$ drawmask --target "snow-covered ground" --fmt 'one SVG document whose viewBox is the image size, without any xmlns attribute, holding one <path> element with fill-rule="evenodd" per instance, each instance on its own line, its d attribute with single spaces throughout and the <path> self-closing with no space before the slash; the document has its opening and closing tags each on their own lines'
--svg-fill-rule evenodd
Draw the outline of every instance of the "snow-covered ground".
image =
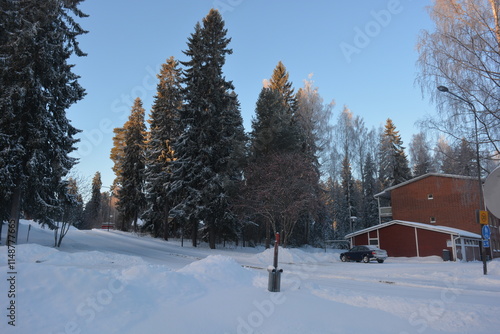
<svg viewBox="0 0 500 334">
<path fill-rule="evenodd" d="M 260 248 L 243 248 L 211 250 L 204 247 L 192 248 L 187 241 L 182 248 L 177 241 L 168 242 L 115 231 L 86 231 L 70 230 L 60 249 L 53 248 L 53 233 L 33 225 L 26 244 L 28 221 L 21 224 L 19 236 L 21 244 L 15 247 L 15 263 L 13 269 L 7 266 L 9 254 L 6 246 L 0 246 L 0 333 L 90 333 L 95 334 L 121 333 L 230 334 L 239 333 L 299 334 L 316 333 L 499 333 L 500 327 L 500 260 L 488 263 L 488 275 L 483 276 L 482 263 L 464 263 L 444 262 L 438 257 L 412 259 L 390 258 L 383 264 L 343 263 L 338 260 L 340 251 L 315 249 L 280 249 L 279 260 L 283 272 L 280 293 L 267 292 L 268 278 L 267 267 L 272 264 L 273 251 Z M 8 324 L 15 319 L 15 327 Z"/>
</svg>

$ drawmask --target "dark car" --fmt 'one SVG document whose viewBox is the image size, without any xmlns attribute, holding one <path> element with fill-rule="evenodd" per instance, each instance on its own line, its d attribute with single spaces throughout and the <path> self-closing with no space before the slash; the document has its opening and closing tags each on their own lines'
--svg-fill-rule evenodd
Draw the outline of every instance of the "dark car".
<svg viewBox="0 0 500 334">
<path fill-rule="evenodd" d="M 356 246 L 352 248 L 347 252 L 341 253 L 340 258 L 342 262 L 350 261 L 354 261 L 358 262 L 362 261 L 365 263 L 375 260 L 380 263 L 383 263 L 388 256 L 386 251 L 380 249 L 375 246 L 369 245 L 359 245 L 361 246 Z"/>
</svg>

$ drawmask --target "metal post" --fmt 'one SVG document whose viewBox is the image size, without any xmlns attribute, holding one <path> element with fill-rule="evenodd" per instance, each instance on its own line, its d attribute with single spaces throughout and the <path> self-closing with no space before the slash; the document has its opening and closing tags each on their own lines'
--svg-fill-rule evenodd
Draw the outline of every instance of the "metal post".
<svg viewBox="0 0 500 334">
<path fill-rule="evenodd" d="M 277 231 L 276 235 L 276 239 L 274 247 L 274 258 L 273 265 L 275 269 L 278 267 L 278 249 L 280 241 L 280 235 Z"/>
<path fill-rule="evenodd" d="M 477 111 L 473 103 L 467 99 L 457 95 L 449 90 L 446 86 L 440 86 L 436 88 L 441 92 L 449 93 L 458 99 L 468 104 L 470 107 L 474 115 L 476 153 L 477 167 L 477 172 L 479 191 L 479 209 L 480 211 L 483 207 L 485 211 L 486 209 L 483 199 L 483 190 L 481 176 L 481 171 L 479 149 L 479 144 L 478 129 L 477 120 L 478 118 Z M 487 276 L 487 270 L 486 253 L 484 245 L 484 237 L 481 243 L 483 263 L 483 274 Z"/>
</svg>

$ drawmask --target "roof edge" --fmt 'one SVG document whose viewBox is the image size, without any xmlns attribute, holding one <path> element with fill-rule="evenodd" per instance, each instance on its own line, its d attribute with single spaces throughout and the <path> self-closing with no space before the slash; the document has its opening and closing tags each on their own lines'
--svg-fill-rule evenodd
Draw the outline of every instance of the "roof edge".
<svg viewBox="0 0 500 334">
<path fill-rule="evenodd" d="M 398 224 L 418 228 L 444 233 L 473 238 L 482 239 L 481 235 L 476 233 L 447 226 L 433 225 L 428 224 L 424 223 L 404 221 L 400 220 L 394 220 L 381 224 L 375 225 L 371 227 L 348 234 L 344 238 L 346 239 L 378 229 L 387 227 L 391 225 Z"/>
</svg>

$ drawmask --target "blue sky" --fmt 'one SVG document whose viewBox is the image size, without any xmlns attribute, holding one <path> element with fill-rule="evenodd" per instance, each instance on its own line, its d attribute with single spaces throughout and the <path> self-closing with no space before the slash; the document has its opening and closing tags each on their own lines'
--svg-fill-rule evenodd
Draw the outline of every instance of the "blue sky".
<svg viewBox="0 0 500 334">
<path fill-rule="evenodd" d="M 419 131 L 415 123 L 425 115 L 435 113 L 435 108 L 424 99 L 414 79 L 418 73 L 416 43 L 422 29 L 433 30 L 433 25 L 424 7 L 431 5 L 431 0 L 353 0 L 346 1 L 208 0 L 187 0 L 97 1 L 87 0 L 80 8 L 91 16 L 78 21 L 89 33 L 79 38 L 80 46 L 89 56 L 71 59 L 76 65 L 74 71 L 81 76 L 80 82 L 87 92 L 86 97 L 69 109 L 68 116 L 75 127 L 81 129 L 79 149 L 75 154 L 80 160 L 75 173 L 85 177 L 92 177 L 97 170 L 101 172 L 104 187 L 111 185 L 114 178 L 109 152 L 112 146 L 113 128 L 122 126 L 127 119 L 134 99 L 140 96 L 148 115 L 156 89 L 156 76 L 162 63 L 171 55 L 180 60 L 187 60 L 182 51 L 186 50 L 187 38 L 193 33 L 195 24 L 203 18 L 211 8 L 219 8 L 226 23 L 233 53 L 227 57 L 224 72 L 227 79 L 232 80 L 239 98 L 245 127 L 249 130 L 263 79 L 269 78 L 280 59 L 287 68 L 296 90 L 303 86 L 303 81 L 313 72 L 313 80 L 325 102 L 335 101 L 334 119 L 346 104 L 354 114 L 363 117 L 368 127 L 383 125 L 388 117 L 393 120 L 407 147 L 413 134 Z"/>
</svg>

